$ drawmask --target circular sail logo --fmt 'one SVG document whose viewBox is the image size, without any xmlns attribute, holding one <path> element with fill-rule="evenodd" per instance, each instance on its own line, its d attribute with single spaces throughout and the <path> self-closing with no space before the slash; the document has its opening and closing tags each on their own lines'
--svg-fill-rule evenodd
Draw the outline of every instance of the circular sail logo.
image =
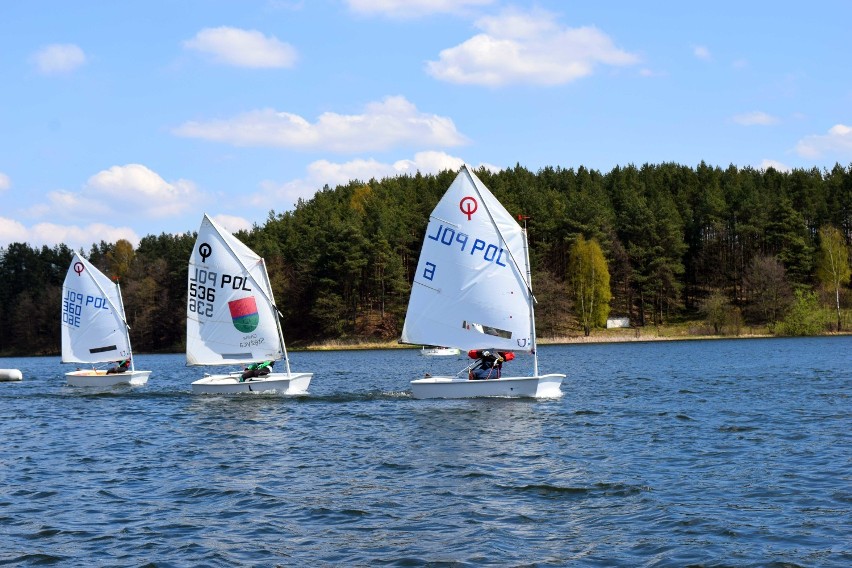
<svg viewBox="0 0 852 568">
<path fill-rule="evenodd" d="M 248 297 L 228 302 L 228 305 L 233 325 L 239 331 L 243 333 L 248 333 L 252 332 L 258 327 L 259 321 L 259 315 L 254 296 Z"/>
<path fill-rule="evenodd" d="M 468 217 L 468 221 L 472 220 L 472 215 L 476 212 L 478 208 L 478 204 L 475 198 L 471 196 L 465 196 L 460 200 L 459 207 L 460 211 Z"/>
</svg>

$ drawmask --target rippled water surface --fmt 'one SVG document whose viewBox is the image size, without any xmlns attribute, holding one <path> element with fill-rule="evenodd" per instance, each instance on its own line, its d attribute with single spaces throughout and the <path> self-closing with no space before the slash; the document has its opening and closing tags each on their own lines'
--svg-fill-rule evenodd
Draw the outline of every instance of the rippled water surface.
<svg viewBox="0 0 852 568">
<path fill-rule="evenodd" d="M 58 358 L 0 359 L 0 368 L 21 368 L 24 382 L 0 384 L 0 564 L 83 566 L 381 565 L 618 566 L 852 566 L 852 337 L 546 346 L 540 350 L 540 371 L 567 373 L 561 400 L 506 400 L 419 401 L 409 398 L 408 381 L 428 372 L 461 370 L 465 360 L 427 359 L 412 350 L 291 353 L 292 370 L 315 372 L 309 395 L 301 397 L 192 395 L 189 386 L 204 370 L 185 367 L 182 355 L 138 355 L 136 365 L 154 371 L 146 387 L 95 391 L 66 387 Z M 531 359 L 520 355 L 511 365 L 525 370 Z"/>
</svg>

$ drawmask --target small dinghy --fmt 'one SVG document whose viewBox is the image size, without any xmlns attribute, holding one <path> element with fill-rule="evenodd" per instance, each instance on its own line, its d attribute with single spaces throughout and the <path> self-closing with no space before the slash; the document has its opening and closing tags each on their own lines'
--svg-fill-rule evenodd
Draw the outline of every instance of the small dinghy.
<svg viewBox="0 0 852 568">
<path fill-rule="evenodd" d="M 107 387 L 124 384 L 139 386 L 147 383 L 151 371 L 135 370 L 124 307 L 118 282 L 113 282 L 79 253 L 75 253 L 70 264 L 63 286 L 62 317 L 61 331 L 62 339 L 62 363 L 93 364 L 115 362 L 123 362 L 109 369 L 81 369 L 65 373 L 68 385 L 78 387 Z"/>
<path fill-rule="evenodd" d="M 470 367 L 455 376 L 429 376 L 411 381 L 412 398 L 526 397 L 547 398 L 560 397 L 563 374 L 539 375 L 536 345 L 531 277 L 526 229 L 521 227 L 477 176 L 463 165 L 461 170 L 431 214 L 413 283 L 400 343 L 447 346 L 468 351 L 525 351 L 533 355 L 533 371 L 531 376 L 503 376 L 499 371 L 480 381 Z"/>
<path fill-rule="evenodd" d="M 252 372 L 243 371 L 205 376 L 191 384 L 193 393 L 218 394 L 273 392 L 277 394 L 306 394 L 313 373 L 291 373 L 276 304 L 264 260 L 205 214 L 201 224 L 189 263 L 188 285 L 186 358 L 188 366 L 247 365 Z M 271 372 L 274 362 L 284 358 L 287 372 Z"/>
</svg>

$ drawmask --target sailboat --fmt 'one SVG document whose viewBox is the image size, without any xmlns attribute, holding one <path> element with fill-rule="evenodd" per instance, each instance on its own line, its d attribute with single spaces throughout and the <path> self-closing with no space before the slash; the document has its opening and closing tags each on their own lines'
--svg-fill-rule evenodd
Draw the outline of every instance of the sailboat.
<svg viewBox="0 0 852 568">
<path fill-rule="evenodd" d="M 286 372 L 274 372 L 261 376 L 242 378 L 243 371 L 209 375 L 192 383 L 193 393 L 220 394 L 273 391 L 278 394 L 306 394 L 313 373 L 292 373 L 290 367 L 276 305 L 264 260 L 205 214 L 189 261 L 186 358 L 188 366 L 248 365 L 284 359 Z"/>
<path fill-rule="evenodd" d="M 62 363 L 80 363 L 93 364 L 129 360 L 130 369 L 117 373 L 108 373 L 106 369 L 79 369 L 65 374 L 69 386 L 107 387 L 122 384 L 137 386 L 146 384 L 152 371 L 135 370 L 129 334 L 120 288 L 117 282 L 113 282 L 81 255 L 74 253 L 63 286 L 61 337 L 62 341 Z"/>
<path fill-rule="evenodd" d="M 414 398 L 527 397 L 545 398 L 560 397 L 563 374 L 539 374 L 529 256 L 526 232 L 470 169 L 464 165 L 431 214 L 413 283 L 401 339 L 401 343 L 450 346 L 463 350 L 524 351 L 533 354 L 533 370 L 530 376 L 502 376 L 485 380 L 470 380 L 466 369 L 463 376 L 429 376 L 411 381 L 411 393 Z"/>
</svg>

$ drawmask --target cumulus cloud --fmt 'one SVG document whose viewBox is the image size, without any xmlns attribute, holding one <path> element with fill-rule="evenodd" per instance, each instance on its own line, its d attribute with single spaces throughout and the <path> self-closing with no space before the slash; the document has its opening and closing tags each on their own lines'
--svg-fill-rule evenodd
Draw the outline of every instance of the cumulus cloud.
<svg viewBox="0 0 852 568">
<path fill-rule="evenodd" d="M 795 149 L 800 156 L 811 159 L 818 158 L 829 155 L 841 157 L 843 160 L 852 159 L 852 127 L 841 124 L 837 124 L 830 129 L 826 135 L 813 135 L 807 136 L 798 142 Z"/>
<path fill-rule="evenodd" d="M 419 172 L 423 174 L 434 174 L 447 169 L 456 170 L 464 163 L 463 159 L 438 151 L 417 152 L 413 158 L 386 163 L 371 159 L 358 159 L 343 163 L 336 163 L 325 160 L 315 161 L 308 166 L 305 178 L 293 180 L 282 184 L 267 180 L 261 184 L 261 191 L 250 197 L 250 203 L 256 206 L 282 211 L 292 209 L 299 199 L 309 199 L 320 189 L 327 185 L 331 187 L 348 184 L 352 180 L 367 181 L 374 178 L 380 179 L 402 175 L 413 175 Z M 501 170 L 498 166 L 483 163 L 473 167 L 482 167 L 497 172 Z"/>
<path fill-rule="evenodd" d="M 712 56 L 709 49 L 705 46 L 693 46 L 693 55 L 697 58 L 703 60 L 708 61 L 712 60 Z"/>
<path fill-rule="evenodd" d="M 780 121 L 778 118 L 760 111 L 751 112 L 737 115 L 731 118 L 735 123 L 746 126 L 759 125 L 771 125 L 776 124 Z"/>
<path fill-rule="evenodd" d="M 224 26 L 216 28 L 206 28 L 198 32 L 194 38 L 183 42 L 185 48 L 197 51 L 211 56 L 216 62 L 239 67 L 256 68 L 284 68 L 291 67 L 295 64 L 297 57 L 296 50 L 290 45 L 277 39 L 273 35 L 269 37 L 256 30 L 246 30 Z"/>
<path fill-rule="evenodd" d="M 62 225 L 51 223 L 40 223 L 27 227 L 18 221 L 11 219 L 0 217 L 0 246 L 6 246 L 14 242 L 25 242 L 32 246 L 65 244 L 73 249 L 88 248 L 94 243 L 102 240 L 106 242 L 115 242 L 120 239 L 126 239 L 135 247 L 139 245 L 140 239 L 136 232 L 127 227 L 117 227 L 99 223 L 94 223 L 83 226 L 77 225 Z"/>
<path fill-rule="evenodd" d="M 558 85 L 568 83 L 589 75 L 599 66 L 628 66 L 639 62 L 638 56 L 617 48 L 606 34 L 594 27 L 565 28 L 558 26 L 552 14 L 542 11 L 527 13 L 509 9 L 501 15 L 481 18 L 475 23 L 483 32 L 454 47 L 442 50 L 437 61 L 427 62 L 427 72 L 437 79 L 453 83 L 498 86 L 518 84 Z"/>
<path fill-rule="evenodd" d="M 298 115 L 267 109 L 248 112 L 230 119 L 205 122 L 187 122 L 172 131 L 179 136 L 229 143 L 238 146 L 263 146 L 310 150 L 316 149 L 339 152 L 358 152 L 383 150 L 400 146 L 456 146 L 466 142 L 450 118 L 421 112 L 403 96 L 394 96 L 368 104 L 361 115 L 345 115 L 329 112 L 324 113 L 313 123 Z"/>
<path fill-rule="evenodd" d="M 382 15 L 394 18 L 413 18 L 435 14 L 442 14 L 446 13 L 453 14 L 464 13 L 467 9 L 492 4 L 495 0 L 346 0 L 351 11 L 358 13 L 370 15 Z"/>
<path fill-rule="evenodd" d="M 31 60 L 35 65 L 39 73 L 46 75 L 53 75 L 66 74 L 71 72 L 83 65 L 86 61 L 86 56 L 82 49 L 78 46 L 73 44 L 52 44 L 41 48 L 31 56 Z"/>
<path fill-rule="evenodd" d="M 241 230 L 250 231 L 253 226 L 251 222 L 242 217 L 224 214 L 212 215 L 212 219 L 218 224 L 230 232 L 234 233 Z"/>
<path fill-rule="evenodd" d="M 123 166 L 115 166 L 91 176 L 81 191 L 58 190 L 49 192 L 44 201 L 30 208 L 25 212 L 27 216 L 38 219 L 48 216 L 55 219 L 91 220 L 126 215 L 137 217 L 160 218 L 178 215 L 189 209 L 200 200 L 201 196 L 192 182 L 185 180 L 167 182 L 149 168 L 139 164 L 130 164 Z"/>
<path fill-rule="evenodd" d="M 780 172 L 787 172 L 791 171 L 791 168 L 785 164 L 782 163 L 775 160 L 768 159 L 764 159 L 759 165 L 759 169 L 766 171 L 770 168 L 772 168 Z"/>
<path fill-rule="evenodd" d="M 4 174 L 5 173 L 0 172 L 0 192 L 7 190 L 11 187 L 11 180 L 8 175 Z"/>
<path fill-rule="evenodd" d="M 130 164 L 122 166 L 115 166 L 100 172 L 89 178 L 83 196 L 96 198 L 105 197 L 125 208 L 130 207 L 135 215 L 142 214 L 153 217 L 162 217 L 180 214 L 193 205 L 199 197 L 195 184 L 187 180 L 180 179 L 170 183 L 153 171 L 141 164 Z"/>
</svg>

